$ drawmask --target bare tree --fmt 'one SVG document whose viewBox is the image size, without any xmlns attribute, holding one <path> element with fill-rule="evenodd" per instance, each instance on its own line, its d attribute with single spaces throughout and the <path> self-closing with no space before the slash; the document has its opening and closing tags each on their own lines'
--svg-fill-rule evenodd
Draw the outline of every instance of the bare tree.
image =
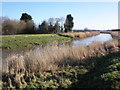
<svg viewBox="0 0 120 90">
<path fill-rule="evenodd" d="M 54 25 L 55 24 L 54 20 L 55 19 L 51 17 L 51 18 L 48 19 L 48 24 L 50 25 Z"/>
<path fill-rule="evenodd" d="M 2 34 L 13 34 L 22 33 L 23 31 L 26 27 L 26 23 L 23 21 L 16 20 L 12 20 L 6 17 L 3 17 L 1 21 L 0 22 L 2 24 L 0 28 L 1 30 L 2 28 Z"/>
<path fill-rule="evenodd" d="M 60 20 L 61 26 L 64 26 L 65 18 L 64 17 L 60 17 Z"/>
</svg>

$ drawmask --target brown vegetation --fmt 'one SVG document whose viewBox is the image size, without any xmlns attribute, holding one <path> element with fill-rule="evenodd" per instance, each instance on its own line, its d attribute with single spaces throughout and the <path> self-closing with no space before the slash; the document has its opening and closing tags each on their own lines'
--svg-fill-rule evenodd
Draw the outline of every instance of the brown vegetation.
<svg viewBox="0 0 120 90">
<path fill-rule="evenodd" d="M 25 88 L 34 87 L 30 85 L 35 85 L 39 83 L 39 85 L 43 84 L 44 81 L 45 85 L 47 84 L 53 85 L 50 83 L 51 81 L 56 83 L 56 81 L 52 81 L 52 78 L 54 78 L 54 76 L 60 81 L 63 76 L 62 74 L 61 77 L 58 77 L 61 71 L 69 76 L 68 74 L 72 75 L 69 73 L 64 71 L 62 68 L 67 68 L 73 66 L 74 68 L 78 66 L 82 65 L 90 67 L 91 63 L 94 68 L 96 64 L 94 57 L 98 57 L 106 55 L 110 53 L 118 51 L 118 42 L 117 40 L 113 40 L 103 44 L 99 43 L 94 43 L 88 46 L 77 46 L 75 47 L 66 45 L 60 46 L 46 46 L 46 47 L 35 50 L 30 50 L 32 51 L 27 52 L 23 55 L 13 54 L 9 55 L 6 59 L 3 60 L 3 83 L 4 81 L 3 86 L 5 89 L 8 85 L 9 88 Z M 73 84 L 72 83 L 72 80 L 74 78 L 70 77 L 64 80 L 69 80 L 70 83 L 66 82 L 63 83 L 63 80 L 62 83 L 62 84 L 66 83 L 69 85 Z M 77 73 L 72 67 L 72 71 L 76 74 L 72 74 L 75 78 Z M 87 72 L 87 69 L 84 69 L 84 73 L 83 70 L 81 74 L 79 74 L 79 75 L 83 74 Z M 55 69 L 56 70 L 60 71 L 58 73 L 54 73 Z M 81 72 L 81 69 L 77 68 L 79 69 L 77 70 Z M 47 72 L 51 72 L 52 73 L 47 73 Z M 44 86 L 47 87 L 51 87 L 49 86 Z M 52 72 L 49 70 L 53 70 Z M 50 78 L 50 81 L 49 80 L 48 78 Z M 42 87 L 41 85 L 39 88 Z M 72 78 L 71 80 L 69 78 Z M 35 87 L 33 88 L 37 87 L 36 85 Z M 46 77 L 41 77 L 44 76 Z M 76 77 L 75 79 L 77 79 Z M 60 83 L 59 81 L 58 83 Z M 48 80 L 48 83 L 47 81 Z M 58 85 L 57 86 L 58 88 Z"/>
<path fill-rule="evenodd" d="M 1 28 L 2 30 L 2 33 L 0 33 L 5 35 L 6 33 L 7 35 L 18 34 L 24 33 L 29 34 L 34 33 L 34 23 L 31 19 L 31 22 L 30 20 L 27 22 L 26 22 L 22 20 L 12 20 L 8 18 L 4 17 L 3 19 L 2 17 L 2 21 L 1 24 L 2 28 L 0 26 L 0 30 Z"/>
<path fill-rule="evenodd" d="M 34 51 L 27 52 L 23 55 L 21 55 L 13 54 L 8 57 L 4 60 L 3 61 L 3 72 L 13 74 L 11 73 L 28 72 L 38 72 L 42 70 L 55 70 L 61 67 L 68 65 L 77 65 L 81 63 L 84 63 L 87 59 L 87 63 L 90 59 L 91 60 L 90 58 L 98 56 L 102 56 L 115 51 L 118 51 L 118 41 L 116 40 L 112 40 L 114 41 L 110 41 L 103 44 L 99 43 L 94 43 L 88 46 L 78 46 L 74 47 L 66 45 L 62 46 L 47 46 L 38 50 L 34 50 Z"/>
<path fill-rule="evenodd" d="M 3 18 L 2 29 L 2 34 L 13 34 L 22 33 L 23 31 L 26 27 L 26 23 L 23 21 L 11 20 L 8 18 Z"/>
<path fill-rule="evenodd" d="M 112 37 L 120 37 L 119 34 L 119 32 L 117 31 L 103 31 L 100 33 L 107 33 L 112 35 Z"/>
<path fill-rule="evenodd" d="M 93 36 L 98 35 L 101 33 L 99 32 L 72 32 L 74 33 L 71 32 L 69 33 L 61 33 L 57 35 L 63 36 L 76 38 L 80 38 L 80 39 Z"/>
</svg>

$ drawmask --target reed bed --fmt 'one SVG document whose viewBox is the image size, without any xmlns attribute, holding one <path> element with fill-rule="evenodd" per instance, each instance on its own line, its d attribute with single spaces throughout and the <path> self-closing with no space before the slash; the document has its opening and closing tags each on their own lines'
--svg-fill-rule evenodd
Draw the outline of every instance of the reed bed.
<svg viewBox="0 0 120 90">
<path fill-rule="evenodd" d="M 12 74 L 14 73 L 25 72 L 23 73 L 27 72 L 27 73 L 43 71 L 44 70 L 56 70 L 66 66 L 69 65 L 73 66 L 78 65 L 87 61 L 88 63 L 91 59 L 89 58 L 103 56 L 109 53 L 111 53 L 117 51 L 118 51 L 118 41 L 116 40 L 111 40 L 113 41 L 109 41 L 103 44 L 96 42 L 98 43 L 94 43 L 88 46 L 77 46 L 75 47 L 67 45 L 59 46 L 47 46 L 43 48 L 38 49 L 27 52 L 23 55 L 13 54 L 9 56 L 4 60 L 3 61 L 3 73 L 7 73 Z"/>
<path fill-rule="evenodd" d="M 107 33 L 112 35 L 112 37 L 120 37 L 119 33 L 120 33 L 119 31 L 103 31 L 100 33 Z"/>
<path fill-rule="evenodd" d="M 68 33 L 61 33 L 58 35 L 69 37 L 82 39 L 84 38 L 93 36 L 98 35 L 101 33 L 99 32 L 72 32 Z"/>
</svg>

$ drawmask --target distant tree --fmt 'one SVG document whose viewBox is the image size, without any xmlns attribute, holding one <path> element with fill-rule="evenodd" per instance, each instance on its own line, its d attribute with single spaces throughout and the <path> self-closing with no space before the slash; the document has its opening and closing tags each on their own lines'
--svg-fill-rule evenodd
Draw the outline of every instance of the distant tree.
<svg viewBox="0 0 120 90">
<path fill-rule="evenodd" d="M 45 21 L 44 20 L 40 26 L 39 24 L 39 33 L 43 33 L 44 34 L 49 33 L 49 29 L 48 28 L 49 26 L 47 22 Z"/>
<path fill-rule="evenodd" d="M 8 18 L 4 17 L 3 19 L 2 17 L 2 23 L 1 21 L 2 25 L 2 34 L 10 34 L 8 35 L 14 34 L 23 33 L 23 32 L 26 27 L 26 23 L 24 21 L 12 20 Z"/>
<path fill-rule="evenodd" d="M 65 19 L 64 17 L 60 17 L 60 20 L 61 26 L 64 26 L 64 23 L 62 23 L 66 20 Z"/>
<path fill-rule="evenodd" d="M 64 32 L 64 30 L 63 26 L 60 26 L 60 31 L 63 32 Z"/>
<path fill-rule="evenodd" d="M 29 34 L 34 33 L 35 28 L 35 24 L 34 24 L 33 20 L 27 20 L 27 22 L 26 22 L 23 20 L 12 20 L 6 17 L 0 17 L 0 34 L 9 34 L 7 35 L 16 34 L 23 34 L 28 33 Z"/>
<path fill-rule="evenodd" d="M 54 31 L 55 33 L 59 33 L 60 31 L 60 26 L 58 22 L 57 21 L 54 27 L 55 30 Z"/>
<path fill-rule="evenodd" d="M 25 33 L 30 34 L 35 33 L 35 25 L 33 19 L 32 21 L 32 16 L 26 13 L 22 13 L 22 15 L 20 19 L 22 21 L 26 22 L 26 27 L 23 31 L 23 33 Z"/>
<path fill-rule="evenodd" d="M 48 19 L 48 27 L 49 33 L 54 33 L 54 31 L 55 19 L 51 17 L 51 18 Z"/>
<path fill-rule="evenodd" d="M 28 15 L 30 14 L 24 13 L 23 13 L 20 19 L 21 20 L 25 21 L 26 22 L 30 20 L 32 20 L 32 16 Z"/>
<path fill-rule="evenodd" d="M 2 33 L 2 17 L 0 17 L 0 36 Z"/>
<path fill-rule="evenodd" d="M 55 22 L 58 23 L 60 22 L 60 18 L 55 18 Z"/>
<path fill-rule="evenodd" d="M 67 15 L 64 26 L 65 30 L 65 32 L 72 31 L 72 29 L 74 25 L 73 20 L 73 18 L 70 13 L 69 15 Z"/>
<path fill-rule="evenodd" d="M 26 22 L 26 26 L 23 32 L 23 33 L 27 34 L 31 34 L 35 33 L 35 25 L 33 21 L 34 20 L 30 20 Z"/>
<path fill-rule="evenodd" d="M 89 30 L 86 26 L 84 29 L 84 31 L 88 31 Z"/>
<path fill-rule="evenodd" d="M 49 33 L 54 33 L 54 27 L 55 29 L 54 25 L 50 24 L 48 27 Z"/>
<path fill-rule="evenodd" d="M 17 21 L 8 19 L 7 19 L 3 21 L 2 26 L 2 34 L 16 34 L 17 32 Z"/>
<path fill-rule="evenodd" d="M 64 19 L 63 17 L 59 18 L 54 18 L 52 17 L 50 18 L 46 21 L 44 21 L 40 24 L 38 29 L 37 29 L 36 33 L 52 33 L 50 34 L 55 33 L 63 32 L 64 30 L 63 26 L 64 27 L 63 23 Z"/>
<path fill-rule="evenodd" d="M 51 17 L 51 18 L 48 19 L 48 24 L 53 26 L 54 25 L 54 21 L 55 19 Z"/>
<path fill-rule="evenodd" d="M 26 28 L 26 22 L 22 21 L 19 21 L 16 27 L 17 27 L 18 31 L 17 29 L 17 33 L 21 34 L 25 32 L 24 31 Z"/>
<path fill-rule="evenodd" d="M 64 24 L 65 18 L 64 17 L 60 17 L 60 28 L 61 32 L 64 32 Z"/>
</svg>

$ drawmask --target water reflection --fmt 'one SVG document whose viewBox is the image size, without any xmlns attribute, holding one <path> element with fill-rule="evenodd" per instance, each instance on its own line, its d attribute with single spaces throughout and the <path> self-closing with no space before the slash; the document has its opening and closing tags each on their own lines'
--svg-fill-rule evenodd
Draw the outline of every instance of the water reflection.
<svg viewBox="0 0 120 90">
<path fill-rule="evenodd" d="M 90 37 L 80 40 L 75 40 L 72 42 L 74 46 L 79 45 L 88 45 L 94 42 L 99 42 L 103 43 L 107 41 L 112 40 L 112 38 L 111 34 L 101 34 L 99 35 Z"/>
</svg>

